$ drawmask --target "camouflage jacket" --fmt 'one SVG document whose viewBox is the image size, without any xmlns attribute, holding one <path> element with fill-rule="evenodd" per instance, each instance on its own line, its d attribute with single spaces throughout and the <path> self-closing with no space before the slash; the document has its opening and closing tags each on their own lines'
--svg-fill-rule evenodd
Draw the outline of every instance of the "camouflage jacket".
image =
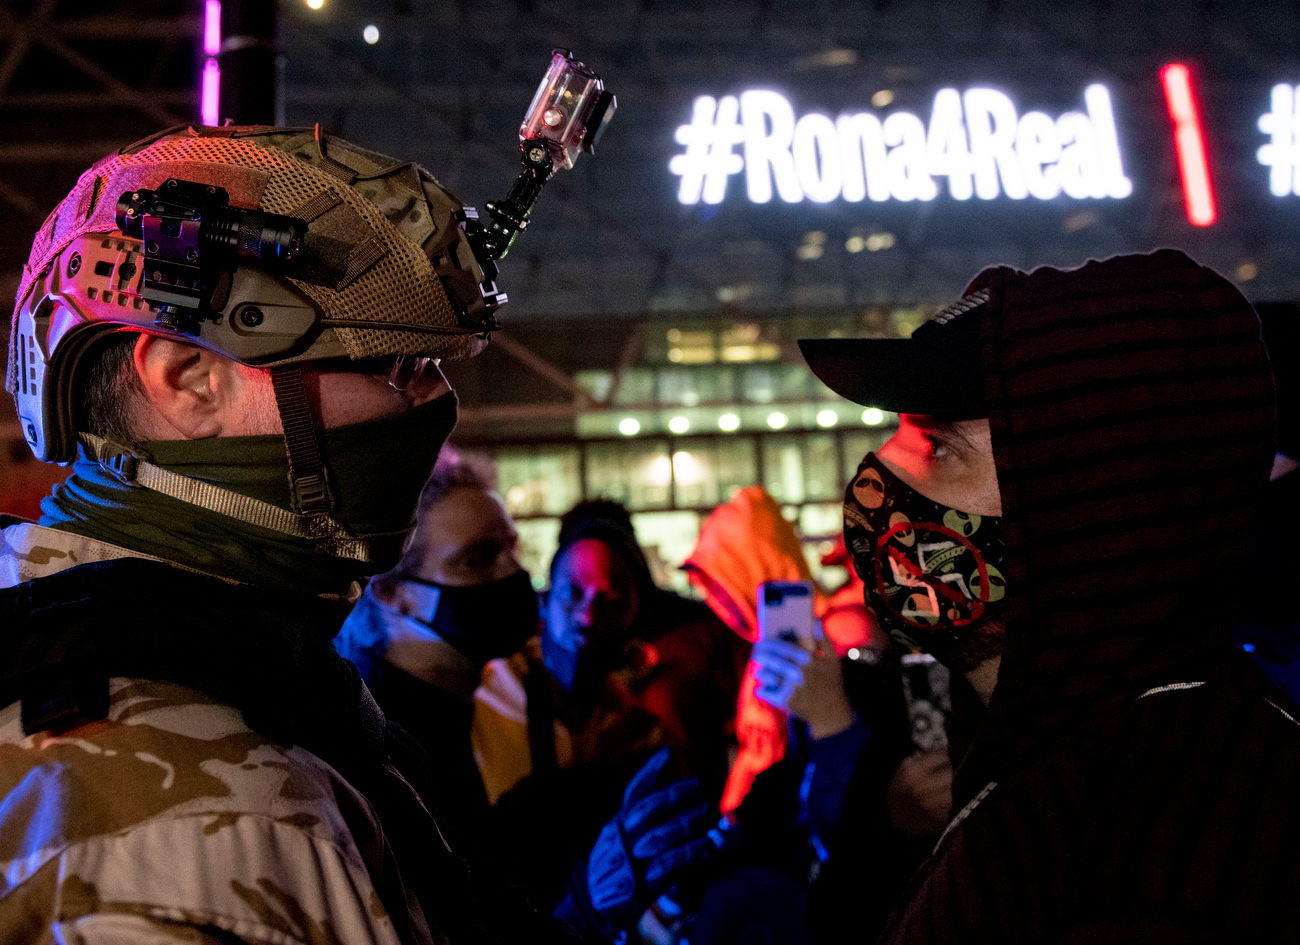
<svg viewBox="0 0 1300 945">
<path fill-rule="evenodd" d="M 372 878 L 396 872 L 373 805 L 333 767 L 302 746 L 286 747 L 249 728 L 240 710 L 191 687 L 165 681 L 110 675 L 106 717 L 66 729 L 24 733 L 19 701 L 0 708 L 0 943 L 264 943 L 278 945 L 351 945 L 438 941 L 412 901 L 412 916 L 391 917 Z M 79 564 L 140 556 L 87 538 L 30 525 L 15 525 L 0 531 L 0 588 L 25 583 L 35 595 L 55 574 Z M 13 628 L 0 626 L 0 640 Z"/>
</svg>

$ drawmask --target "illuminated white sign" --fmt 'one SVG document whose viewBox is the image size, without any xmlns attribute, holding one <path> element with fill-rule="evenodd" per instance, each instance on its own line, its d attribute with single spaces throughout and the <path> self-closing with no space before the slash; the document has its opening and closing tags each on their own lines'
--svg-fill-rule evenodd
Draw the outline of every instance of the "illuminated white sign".
<svg viewBox="0 0 1300 945">
<path fill-rule="evenodd" d="M 1276 196 L 1300 195 L 1300 86 L 1280 84 L 1273 87 L 1271 95 L 1271 111 L 1258 118 L 1258 130 L 1270 136 L 1271 142 L 1260 147 L 1257 152 L 1257 158 L 1260 163 L 1270 168 L 1270 190 Z"/>
<path fill-rule="evenodd" d="M 935 96 L 928 126 L 913 112 L 895 111 L 882 118 L 870 111 L 836 117 L 814 112 L 797 119 L 788 98 L 771 90 L 750 90 L 734 96 L 695 98 L 691 123 L 677 128 L 675 139 L 686 151 L 670 159 L 670 172 L 680 176 L 678 199 L 682 204 L 721 204 L 731 176 L 744 172 L 748 198 L 755 203 L 769 203 L 774 191 L 785 203 L 845 201 L 932 200 L 940 193 L 935 178 L 944 177 L 953 199 L 1010 197 L 1049 200 L 1063 194 L 1073 199 L 1129 197 L 1132 182 L 1124 175 L 1110 94 L 1105 85 L 1093 84 L 1084 93 L 1086 112 L 1070 111 L 1055 118 L 1038 110 L 1019 115 L 1012 100 L 1003 92 L 990 88 L 940 89 Z"/>
</svg>

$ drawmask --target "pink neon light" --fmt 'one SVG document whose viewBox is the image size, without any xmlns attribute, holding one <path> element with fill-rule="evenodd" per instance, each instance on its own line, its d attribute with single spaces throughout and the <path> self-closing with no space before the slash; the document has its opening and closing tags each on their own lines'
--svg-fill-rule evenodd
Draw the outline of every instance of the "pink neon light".
<svg viewBox="0 0 1300 945">
<path fill-rule="evenodd" d="M 209 56 L 216 56 L 220 52 L 221 40 L 221 13 L 222 9 L 220 0 L 206 0 L 205 11 L 203 49 L 205 54 Z"/>
<path fill-rule="evenodd" d="M 214 126 L 219 124 L 219 106 L 220 68 L 216 59 L 210 57 L 205 64 L 202 76 L 201 107 L 201 118 L 204 125 Z"/>
<path fill-rule="evenodd" d="M 1188 68 L 1181 64 L 1170 64 L 1163 67 L 1160 74 L 1171 119 L 1174 123 L 1174 136 L 1188 219 L 1195 226 L 1210 226 L 1218 217 L 1210 177 L 1200 118 L 1192 90 Z"/>
</svg>

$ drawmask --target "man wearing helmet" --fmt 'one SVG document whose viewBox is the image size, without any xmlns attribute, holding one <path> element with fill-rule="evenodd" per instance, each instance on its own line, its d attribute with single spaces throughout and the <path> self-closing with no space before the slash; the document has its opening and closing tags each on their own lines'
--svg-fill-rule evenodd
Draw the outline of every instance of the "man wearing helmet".
<svg viewBox="0 0 1300 945">
<path fill-rule="evenodd" d="M 112 154 L 91 168 L 38 232 L 17 296 L 7 376 L 29 444 L 41 460 L 73 463 L 72 475 L 43 503 L 40 524 L 6 521 L 0 555 L 0 921 L 6 941 L 421 942 L 547 939 L 554 933 L 520 901 L 488 887 L 455 853 L 425 805 L 429 771 L 329 644 L 365 577 L 394 565 L 412 524 L 419 491 L 455 421 L 456 402 L 435 361 L 477 354 L 493 325 L 495 269 L 471 249 L 473 214 L 420 167 L 361 150 L 315 129 L 177 128 Z"/>
</svg>

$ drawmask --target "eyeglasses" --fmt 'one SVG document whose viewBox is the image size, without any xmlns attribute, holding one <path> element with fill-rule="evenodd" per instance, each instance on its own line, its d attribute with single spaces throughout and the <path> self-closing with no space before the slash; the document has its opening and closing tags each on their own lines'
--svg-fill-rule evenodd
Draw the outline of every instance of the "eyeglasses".
<svg viewBox="0 0 1300 945">
<path fill-rule="evenodd" d="M 407 392 L 418 383 L 423 376 L 430 363 L 437 364 L 438 359 L 424 356 L 406 355 L 397 355 L 393 363 L 388 382 L 389 386 L 400 392 Z"/>
</svg>

